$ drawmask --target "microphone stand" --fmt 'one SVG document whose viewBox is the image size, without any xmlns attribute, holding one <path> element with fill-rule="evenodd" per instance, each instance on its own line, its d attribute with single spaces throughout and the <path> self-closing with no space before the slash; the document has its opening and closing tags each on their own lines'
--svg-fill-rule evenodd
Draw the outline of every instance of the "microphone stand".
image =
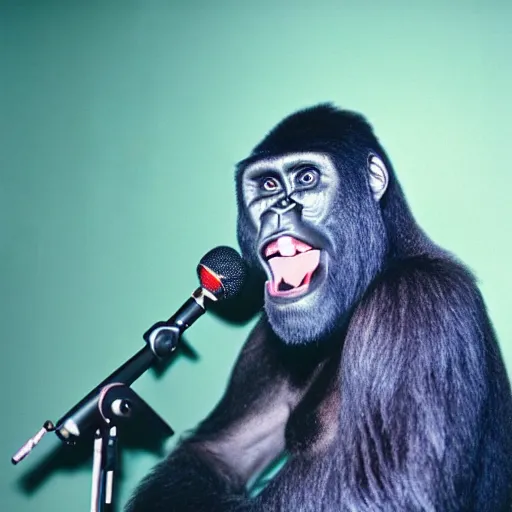
<svg viewBox="0 0 512 512">
<path fill-rule="evenodd" d="M 118 470 L 118 430 L 136 414 L 145 415 L 148 426 L 160 431 L 166 437 L 172 436 L 175 431 L 129 386 L 159 359 L 169 357 L 176 349 L 183 331 L 205 312 L 205 298 L 217 300 L 212 294 L 203 288 L 198 288 L 176 313 L 167 321 L 155 323 L 143 336 L 147 344 L 99 384 L 56 422 L 46 421 L 37 434 L 27 441 L 11 460 L 13 464 L 17 464 L 26 457 L 41 440 L 46 433 L 54 431 L 59 439 L 67 445 L 74 445 L 81 440 L 85 439 L 93 442 L 93 457 L 91 499 L 91 512 L 110 512 L 113 508 L 113 500 L 114 480 Z"/>
</svg>

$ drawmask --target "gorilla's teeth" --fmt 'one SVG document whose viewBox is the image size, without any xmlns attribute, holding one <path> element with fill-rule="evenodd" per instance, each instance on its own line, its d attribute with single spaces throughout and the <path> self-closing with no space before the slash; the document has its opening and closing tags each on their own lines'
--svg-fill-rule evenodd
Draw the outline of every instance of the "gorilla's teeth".
<svg viewBox="0 0 512 512">
<path fill-rule="evenodd" d="M 292 257 L 299 253 L 303 253 L 313 249 L 310 245 L 297 239 L 292 236 L 284 235 L 268 244 L 264 251 L 264 256 L 268 259 L 277 254 L 286 257 Z"/>
<path fill-rule="evenodd" d="M 296 250 L 293 237 L 288 236 L 281 236 L 277 241 L 278 247 L 279 253 L 280 251 L 281 256 L 293 256 L 296 254 Z"/>
</svg>

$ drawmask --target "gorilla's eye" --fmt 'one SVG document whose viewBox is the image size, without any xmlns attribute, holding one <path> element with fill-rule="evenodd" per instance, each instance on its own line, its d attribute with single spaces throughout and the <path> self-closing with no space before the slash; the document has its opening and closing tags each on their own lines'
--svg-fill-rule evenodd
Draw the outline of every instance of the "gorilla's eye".
<svg viewBox="0 0 512 512">
<path fill-rule="evenodd" d="M 299 185 L 306 186 L 311 186 L 317 183 L 318 177 L 318 172 L 314 169 L 309 168 L 301 171 L 297 174 L 296 180 Z"/>
<path fill-rule="evenodd" d="M 264 191 L 271 192 L 277 191 L 280 187 L 280 184 L 278 180 L 272 177 L 264 177 L 261 181 L 261 187 Z"/>
</svg>

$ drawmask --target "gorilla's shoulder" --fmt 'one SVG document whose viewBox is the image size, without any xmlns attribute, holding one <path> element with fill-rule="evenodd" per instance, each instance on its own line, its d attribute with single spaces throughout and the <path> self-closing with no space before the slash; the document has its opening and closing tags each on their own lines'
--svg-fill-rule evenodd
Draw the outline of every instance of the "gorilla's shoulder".
<svg viewBox="0 0 512 512">
<path fill-rule="evenodd" d="M 466 266 L 451 256 L 423 254 L 415 256 L 393 260 L 389 264 L 383 271 L 374 284 L 375 291 L 393 293 L 406 292 L 412 300 L 416 295 L 418 300 L 424 299 L 437 301 L 453 299 L 458 296 L 467 297 L 478 294 L 478 290 L 475 277 Z"/>
<path fill-rule="evenodd" d="M 416 368 L 419 374 L 426 368 L 445 364 L 452 365 L 454 361 L 464 361 L 464 368 L 471 368 L 474 375 L 480 375 L 483 370 L 481 362 L 485 356 L 485 348 L 494 339 L 483 300 L 471 274 L 463 265 L 449 257 L 423 255 L 398 260 L 385 269 L 368 290 L 352 316 L 345 349 L 349 351 L 348 356 L 357 357 L 358 362 L 367 358 L 364 368 L 373 368 L 367 365 L 369 360 L 375 365 L 376 357 L 386 361 L 402 361 L 402 355 L 414 346 L 414 361 L 423 361 L 425 368 Z"/>
<path fill-rule="evenodd" d="M 426 254 L 394 260 L 389 264 L 366 292 L 355 316 L 375 319 L 380 317 L 380 329 L 387 324 L 392 330 L 401 329 L 409 332 L 430 331 L 444 328 L 448 325 L 474 329 L 479 322 L 486 319 L 485 305 L 473 275 L 463 264 L 451 257 Z"/>
</svg>

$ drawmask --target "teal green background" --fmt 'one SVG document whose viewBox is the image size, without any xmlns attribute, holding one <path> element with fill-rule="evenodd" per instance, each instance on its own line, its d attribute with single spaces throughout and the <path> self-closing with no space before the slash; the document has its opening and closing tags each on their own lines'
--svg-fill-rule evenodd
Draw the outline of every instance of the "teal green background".
<svg viewBox="0 0 512 512">
<path fill-rule="evenodd" d="M 202 254 L 218 244 L 236 245 L 233 168 L 274 123 L 295 109 L 326 100 L 366 114 L 389 152 L 416 217 L 432 238 L 459 255 L 476 273 L 496 327 L 509 370 L 512 366 L 510 235 L 512 177 L 510 151 L 512 136 L 511 1 L 392 1 L 240 2 L 116 1 L 60 2 L 2 2 L 0 9 L 0 251 L 1 271 L 0 424 L 0 510 L 12 512 L 89 510 L 90 464 L 54 471 L 30 494 L 21 487 L 22 478 L 57 441 L 50 435 L 22 465 L 11 467 L 10 455 L 48 419 L 55 420 L 93 386 L 142 346 L 142 333 L 156 320 L 167 318 L 196 287 L 195 267 Z M 252 324 L 233 327 L 208 314 L 189 331 L 188 340 L 201 357 L 195 362 L 183 357 L 158 379 L 153 373 L 146 373 L 133 387 L 173 426 L 178 435 L 197 424 L 220 397 L 234 359 Z M 123 456 L 122 502 L 159 456 L 129 449 Z"/>
</svg>

